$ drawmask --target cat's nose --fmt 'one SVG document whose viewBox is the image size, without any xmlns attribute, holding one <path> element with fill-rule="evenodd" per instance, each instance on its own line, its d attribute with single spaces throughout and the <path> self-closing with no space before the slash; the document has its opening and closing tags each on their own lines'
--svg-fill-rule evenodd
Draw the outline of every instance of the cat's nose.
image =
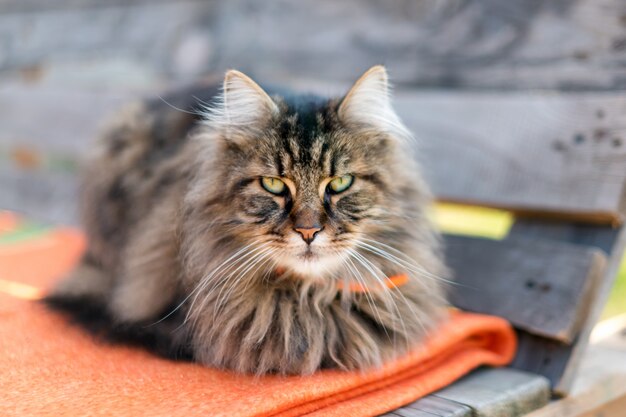
<svg viewBox="0 0 626 417">
<path fill-rule="evenodd" d="M 299 233 L 300 233 L 303 239 L 307 244 L 311 244 L 313 241 L 317 233 L 321 231 L 321 227 L 317 227 L 313 226 L 315 227 L 296 227 L 295 230 Z"/>
</svg>

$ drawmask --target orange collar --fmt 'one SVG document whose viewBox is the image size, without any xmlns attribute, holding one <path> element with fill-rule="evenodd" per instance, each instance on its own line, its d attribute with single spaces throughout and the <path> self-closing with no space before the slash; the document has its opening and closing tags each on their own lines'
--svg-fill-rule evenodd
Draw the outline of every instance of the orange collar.
<svg viewBox="0 0 626 417">
<path fill-rule="evenodd" d="M 409 280 L 407 274 L 397 274 L 386 278 L 384 283 L 385 287 L 391 289 L 400 287 L 406 284 Z M 353 281 L 349 283 L 348 288 L 350 292 L 359 293 L 363 293 L 372 292 L 372 289 L 360 283 Z M 340 291 L 344 289 L 344 282 L 340 280 L 337 284 L 337 289 Z M 279 267 L 275 269 L 278 275 L 282 275 L 286 270 L 283 268 Z"/>
<path fill-rule="evenodd" d="M 385 287 L 391 289 L 399 287 L 405 285 L 408 281 L 408 276 L 405 274 L 398 274 L 386 278 L 384 283 Z M 360 283 L 356 282 L 350 282 L 348 288 L 351 292 L 358 293 L 363 293 L 372 292 L 372 289 Z M 343 290 L 344 286 L 344 281 L 338 281 L 337 286 L 338 290 Z"/>
</svg>

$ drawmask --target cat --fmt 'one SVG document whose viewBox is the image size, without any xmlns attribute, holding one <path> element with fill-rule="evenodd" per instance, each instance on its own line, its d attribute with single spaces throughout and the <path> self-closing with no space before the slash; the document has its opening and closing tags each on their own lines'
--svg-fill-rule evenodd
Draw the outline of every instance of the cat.
<svg viewBox="0 0 626 417">
<path fill-rule="evenodd" d="M 141 343 L 166 356 L 193 360 L 205 365 L 245 373 L 310 374 L 322 368 L 361 370 L 377 367 L 416 346 L 445 314 L 446 300 L 441 278 L 445 271 L 438 235 L 427 215 L 432 197 L 412 156 L 412 137 L 392 108 L 387 73 L 383 66 L 374 66 L 362 75 L 342 98 L 267 92 L 240 71 L 227 71 L 221 91 L 214 85 L 194 86 L 160 100 L 147 101 L 124 108 L 94 145 L 85 165 L 80 212 L 89 245 L 78 267 L 45 298 L 48 305 L 68 311 L 102 337 Z"/>
</svg>

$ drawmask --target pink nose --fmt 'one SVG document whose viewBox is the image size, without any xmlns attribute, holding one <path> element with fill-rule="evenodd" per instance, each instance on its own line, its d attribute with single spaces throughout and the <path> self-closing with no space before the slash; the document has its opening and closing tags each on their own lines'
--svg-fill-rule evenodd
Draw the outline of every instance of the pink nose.
<svg viewBox="0 0 626 417">
<path fill-rule="evenodd" d="M 295 228 L 296 231 L 301 234 L 302 237 L 304 241 L 308 244 L 310 244 L 314 239 L 316 234 L 320 231 L 321 231 L 321 228 L 315 227 L 311 227 L 313 228 Z"/>
</svg>

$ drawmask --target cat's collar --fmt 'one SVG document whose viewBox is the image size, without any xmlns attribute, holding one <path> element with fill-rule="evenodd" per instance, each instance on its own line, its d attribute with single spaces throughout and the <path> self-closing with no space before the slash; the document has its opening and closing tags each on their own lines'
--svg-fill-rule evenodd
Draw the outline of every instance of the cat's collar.
<svg viewBox="0 0 626 417">
<path fill-rule="evenodd" d="M 391 289 L 397 288 L 402 286 L 406 284 L 409 280 L 407 274 L 397 274 L 386 278 L 383 284 L 386 288 Z M 361 283 L 352 281 L 348 283 L 348 288 L 350 292 L 359 293 L 363 293 L 374 292 L 380 289 L 380 285 L 376 285 L 373 287 L 367 286 Z M 345 282 L 340 280 L 337 284 L 338 290 L 343 290 L 345 287 Z"/>
<path fill-rule="evenodd" d="M 400 287 L 406 284 L 410 280 L 406 274 L 396 274 L 386 278 L 383 284 L 385 288 L 392 289 Z M 374 292 L 381 289 L 381 285 L 376 285 L 372 287 L 353 281 L 349 281 L 347 287 L 350 292 L 359 293 L 365 293 Z M 346 286 L 346 281 L 337 281 L 337 291 L 343 291 Z M 278 267 L 276 270 L 277 275 L 281 275 L 285 273 L 285 269 Z"/>
</svg>

